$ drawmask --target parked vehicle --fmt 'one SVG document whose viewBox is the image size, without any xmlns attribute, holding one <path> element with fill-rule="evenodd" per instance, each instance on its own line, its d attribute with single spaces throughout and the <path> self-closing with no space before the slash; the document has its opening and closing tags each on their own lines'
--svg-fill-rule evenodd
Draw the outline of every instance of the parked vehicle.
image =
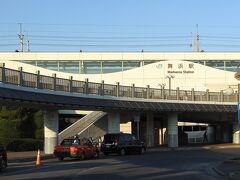
<svg viewBox="0 0 240 180">
<path fill-rule="evenodd" d="M 112 134 L 106 134 L 104 137 L 104 139 L 101 145 L 101 151 L 105 154 L 103 155 L 107 155 L 111 153 L 117 153 L 121 155 L 129 154 L 131 153 L 135 153 L 144 154 L 146 150 L 146 147 L 143 141 L 137 140 L 135 136 L 131 134 L 123 133 L 114 133 Z"/>
<path fill-rule="evenodd" d="M 0 146 L 0 171 L 5 171 L 8 165 L 7 160 L 7 153 L 5 148 L 1 145 Z"/>
<path fill-rule="evenodd" d="M 54 151 L 54 155 L 60 160 L 62 160 L 67 157 L 73 158 L 77 158 L 83 160 L 89 158 L 98 157 L 99 155 L 99 150 L 97 146 L 94 146 L 90 140 L 85 138 L 80 139 L 76 138 L 69 138 L 63 140 L 60 145 L 55 146 Z"/>
</svg>

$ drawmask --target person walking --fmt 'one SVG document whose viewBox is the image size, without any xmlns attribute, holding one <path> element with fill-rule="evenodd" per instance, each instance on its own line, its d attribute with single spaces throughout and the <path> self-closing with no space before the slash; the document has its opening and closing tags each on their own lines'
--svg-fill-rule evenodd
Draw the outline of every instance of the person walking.
<svg viewBox="0 0 240 180">
<path fill-rule="evenodd" d="M 204 133 L 203 138 L 203 144 L 204 142 L 208 143 L 207 133 L 207 129 Z"/>
</svg>

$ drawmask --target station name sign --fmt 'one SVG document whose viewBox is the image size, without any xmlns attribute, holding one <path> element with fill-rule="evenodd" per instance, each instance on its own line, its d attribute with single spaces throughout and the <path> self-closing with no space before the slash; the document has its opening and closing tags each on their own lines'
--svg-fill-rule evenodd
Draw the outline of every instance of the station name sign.
<svg viewBox="0 0 240 180">
<path fill-rule="evenodd" d="M 177 63 L 171 64 L 173 63 L 169 63 L 166 65 L 167 71 L 168 73 L 177 74 L 193 74 L 195 72 L 194 69 L 194 63 Z M 162 64 L 158 64 L 156 67 L 159 69 L 162 69 Z"/>
<path fill-rule="evenodd" d="M 179 74 L 187 74 L 194 73 L 194 71 L 189 71 L 183 70 L 185 71 L 167 71 L 168 73 Z"/>
</svg>

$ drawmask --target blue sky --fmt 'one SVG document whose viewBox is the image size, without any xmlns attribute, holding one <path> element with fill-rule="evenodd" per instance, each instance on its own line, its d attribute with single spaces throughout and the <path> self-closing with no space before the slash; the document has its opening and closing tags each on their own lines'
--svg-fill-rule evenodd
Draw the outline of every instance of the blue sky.
<svg viewBox="0 0 240 180">
<path fill-rule="evenodd" d="M 0 8 L 0 51 L 12 51 L 19 48 L 18 43 L 19 23 L 22 23 L 23 31 L 26 38 L 26 31 L 29 34 L 30 46 L 31 51 L 79 51 L 80 49 L 84 51 L 139 51 L 143 49 L 145 51 L 191 51 L 190 44 L 192 42 L 191 33 L 196 37 L 196 23 L 199 28 L 201 49 L 208 51 L 239 51 L 240 47 L 240 26 L 239 21 L 240 13 L 239 9 L 240 5 L 240 0 L 144 0 L 43 0 L 2 0 Z"/>
</svg>

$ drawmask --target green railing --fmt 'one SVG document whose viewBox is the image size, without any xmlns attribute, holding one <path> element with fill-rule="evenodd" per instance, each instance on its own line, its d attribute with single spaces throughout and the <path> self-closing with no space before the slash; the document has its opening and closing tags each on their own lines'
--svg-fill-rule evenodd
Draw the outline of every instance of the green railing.
<svg viewBox="0 0 240 180">
<path fill-rule="evenodd" d="M 40 75 L 39 71 L 35 74 L 33 73 L 23 72 L 21 67 L 17 70 L 6 68 L 3 63 L 0 68 L 0 82 L 8 84 L 12 84 L 21 86 L 34 88 L 41 89 L 46 89 L 54 91 L 61 91 L 73 93 L 80 93 L 97 95 L 102 96 L 110 96 L 121 97 L 134 98 L 157 99 L 173 100 L 188 101 L 202 101 L 225 102 L 238 102 L 239 98 L 239 94 L 237 91 L 230 95 L 223 94 L 223 91 L 218 92 L 200 91 L 194 91 L 194 88 L 190 91 L 180 90 L 178 89 L 169 91 L 168 89 L 164 89 L 150 88 L 150 86 L 144 87 L 135 87 L 135 85 L 129 86 L 121 86 L 118 81 L 115 85 L 109 84 L 105 84 L 103 80 L 101 83 L 97 83 L 89 82 L 87 78 L 85 81 L 79 81 L 73 80 L 72 75 L 67 79 L 57 78 L 55 73 L 53 76 L 48 76 Z"/>
</svg>

